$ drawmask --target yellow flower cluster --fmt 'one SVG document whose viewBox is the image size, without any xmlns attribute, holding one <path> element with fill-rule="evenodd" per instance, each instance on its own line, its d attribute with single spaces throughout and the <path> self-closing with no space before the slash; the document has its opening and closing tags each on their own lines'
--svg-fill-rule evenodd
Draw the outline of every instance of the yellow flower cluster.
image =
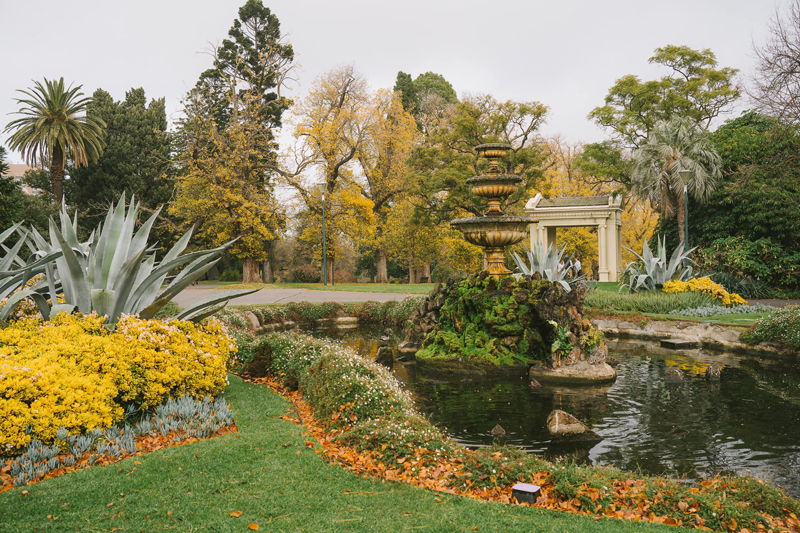
<svg viewBox="0 0 800 533">
<path fill-rule="evenodd" d="M 7 452 L 25 447 L 34 436 L 44 442 L 52 441 L 58 428 L 63 426 L 71 433 L 112 425 L 123 418 L 123 405 L 134 404 L 144 409 L 152 409 L 170 397 L 179 397 L 187 393 L 196 397 L 215 396 L 223 391 L 226 383 L 226 365 L 236 350 L 235 344 L 216 321 L 208 320 L 201 324 L 179 321 L 142 320 L 128 315 L 121 318 L 115 331 L 108 331 L 103 325 L 103 319 L 94 314 L 86 316 L 59 314 L 50 323 L 34 318 L 23 319 L 0 331 L 0 448 Z M 29 435 L 24 432 L 29 425 L 32 429 Z"/>
<path fill-rule="evenodd" d="M 701 278 L 693 278 L 686 282 L 676 280 L 672 280 L 665 283 L 663 287 L 663 291 L 668 293 L 693 292 L 699 292 L 710 296 L 720 301 L 724 306 L 728 307 L 746 304 L 746 301 L 739 295 L 735 293 L 728 293 L 725 288 L 721 285 L 712 281 L 708 276 Z"/>
</svg>

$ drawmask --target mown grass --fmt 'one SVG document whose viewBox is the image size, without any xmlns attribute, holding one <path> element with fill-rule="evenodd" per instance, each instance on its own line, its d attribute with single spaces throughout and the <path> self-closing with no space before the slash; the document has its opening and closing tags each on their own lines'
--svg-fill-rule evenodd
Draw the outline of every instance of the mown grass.
<svg viewBox="0 0 800 533">
<path fill-rule="evenodd" d="M 265 387 L 245 383 L 233 376 L 225 394 L 235 413 L 240 433 L 156 451 L 107 466 L 88 469 L 0 494 L 0 531 L 245 531 L 249 524 L 259 524 L 259 531 L 472 531 L 605 532 L 676 531 L 665 526 L 590 517 L 456 497 L 404 484 L 358 478 L 348 471 L 328 463 L 305 444 L 305 429 L 278 417 L 289 413 L 291 404 Z M 238 519 L 229 515 L 237 510 L 243 513 Z"/>
<path fill-rule="evenodd" d="M 320 283 L 296 283 L 292 282 L 269 284 L 257 284 L 234 282 L 203 281 L 202 285 L 219 285 L 219 289 L 231 290 L 246 289 L 303 289 L 329 291 L 366 292 L 406 294 L 428 294 L 436 284 L 431 283 L 415 284 L 388 284 L 366 283 L 349 283 L 324 286 Z"/>
</svg>

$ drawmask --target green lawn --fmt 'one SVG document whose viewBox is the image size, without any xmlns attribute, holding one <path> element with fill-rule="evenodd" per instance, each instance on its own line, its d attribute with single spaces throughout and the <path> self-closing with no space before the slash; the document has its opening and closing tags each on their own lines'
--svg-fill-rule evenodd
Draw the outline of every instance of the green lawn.
<svg viewBox="0 0 800 533">
<path fill-rule="evenodd" d="M 248 524 L 258 524 L 261 531 L 472 531 L 605 532 L 676 531 L 664 526 L 582 516 L 449 496 L 408 485 L 358 478 L 347 470 L 328 463 L 305 445 L 304 429 L 278 417 L 288 412 L 292 405 L 266 388 L 245 383 L 233 376 L 224 396 L 232 403 L 240 433 L 157 451 L 106 466 L 88 469 L 25 487 L 0 494 L 0 531 L 113 531 L 130 532 L 249 531 Z M 241 518 L 230 517 L 233 511 L 242 511 Z"/>
<path fill-rule="evenodd" d="M 616 293 L 620 292 L 620 286 L 618 282 L 602 282 L 590 281 L 589 284 L 590 288 L 594 288 L 601 291 L 612 292 Z M 627 292 L 626 288 L 623 292 Z"/>
<path fill-rule="evenodd" d="M 235 282 L 225 282 L 207 281 L 200 284 L 210 284 L 219 285 L 220 289 L 230 290 L 235 289 L 251 289 L 255 288 L 272 289 L 302 289 L 336 291 L 364 292 L 387 293 L 416 294 L 428 294 L 436 284 L 431 283 L 419 284 L 398 284 L 354 283 L 340 284 L 324 286 L 320 283 L 296 283 L 254 284 L 247 284 Z"/>
</svg>

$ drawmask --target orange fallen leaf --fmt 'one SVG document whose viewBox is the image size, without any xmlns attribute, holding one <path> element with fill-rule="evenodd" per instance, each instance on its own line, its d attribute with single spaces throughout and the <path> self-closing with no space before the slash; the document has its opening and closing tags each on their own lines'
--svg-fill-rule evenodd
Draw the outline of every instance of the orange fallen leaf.
<svg viewBox="0 0 800 533">
<path fill-rule="evenodd" d="M 229 513 L 231 514 L 229 515 L 236 518 L 238 518 L 243 514 L 242 511 L 237 511 Z"/>
<path fill-rule="evenodd" d="M 248 525 L 248 528 L 251 530 L 259 530 L 259 525 L 254 523 L 252 523 Z"/>
</svg>

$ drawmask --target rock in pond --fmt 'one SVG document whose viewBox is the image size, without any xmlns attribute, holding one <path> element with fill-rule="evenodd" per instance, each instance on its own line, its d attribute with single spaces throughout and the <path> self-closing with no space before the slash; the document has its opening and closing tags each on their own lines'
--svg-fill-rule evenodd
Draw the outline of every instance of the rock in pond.
<svg viewBox="0 0 800 533">
<path fill-rule="evenodd" d="M 504 436 L 506 435 L 506 431 L 498 424 L 491 430 L 491 435 L 495 437 L 499 437 Z"/>
<path fill-rule="evenodd" d="M 665 371 L 665 382 L 670 383 L 679 383 L 683 382 L 684 378 L 684 373 L 679 369 L 674 367 L 668 366 Z"/>
<path fill-rule="evenodd" d="M 547 421 L 547 427 L 549 432 L 554 439 L 561 441 L 598 441 L 603 439 L 595 433 L 579 420 L 565 411 L 559 410 L 554 410 L 549 415 Z"/>
<path fill-rule="evenodd" d="M 380 346 L 377 350 L 375 357 L 375 362 L 382 365 L 386 366 L 390 368 L 393 366 L 393 351 L 391 347 L 387 346 Z"/>
<path fill-rule="evenodd" d="M 717 363 L 713 363 L 705 370 L 705 379 L 709 381 L 720 381 L 721 367 Z"/>
</svg>

